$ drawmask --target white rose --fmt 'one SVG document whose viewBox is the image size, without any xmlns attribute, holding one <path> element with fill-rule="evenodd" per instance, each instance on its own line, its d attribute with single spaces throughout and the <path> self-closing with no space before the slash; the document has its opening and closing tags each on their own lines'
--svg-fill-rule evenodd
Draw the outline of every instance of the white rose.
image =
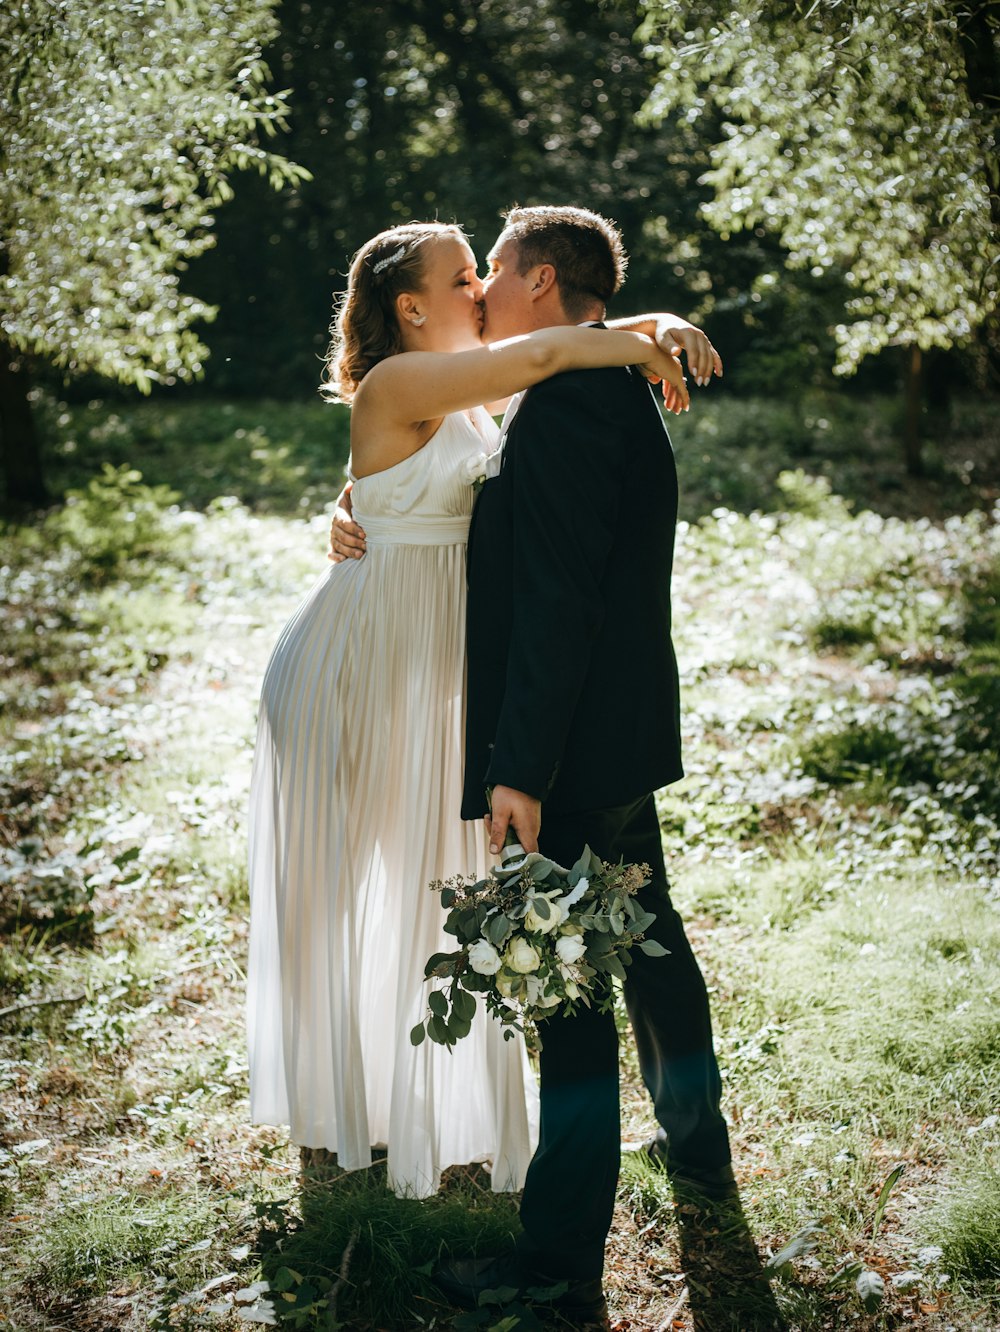
<svg viewBox="0 0 1000 1332">
<path fill-rule="evenodd" d="M 541 960 L 539 953 L 526 939 L 515 937 L 508 946 L 503 961 L 510 970 L 522 974 L 527 974 L 537 970 Z"/>
<path fill-rule="evenodd" d="M 478 453 L 466 459 L 463 470 L 465 478 L 470 485 L 485 481 L 486 477 L 485 467 L 486 455 L 482 453 Z"/>
<path fill-rule="evenodd" d="M 531 932 L 536 932 L 545 934 L 550 933 L 559 927 L 564 917 L 561 894 L 557 891 L 549 894 L 536 894 L 532 895 L 532 901 L 542 898 L 549 903 L 549 914 L 547 918 L 541 917 L 531 905 L 524 919 L 526 928 Z"/>
<path fill-rule="evenodd" d="M 488 479 L 495 476 L 499 473 L 501 457 L 501 449 L 489 454 L 481 452 L 466 459 L 463 468 L 463 473 L 467 482 L 475 487 L 482 485 Z"/>
<path fill-rule="evenodd" d="M 558 968 L 564 982 L 565 995 L 572 1000 L 579 997 L 583 980 L 579 970 L 570 964 L 559 962 Z"/>
<path fill-rule="evenodd" d="M 509 970 L 502 970 L 497 974 L 495 983 L 498 991 L 502 996 L 508 999 L 512 999 L 512 988 L 515 977 Z"/>
<path fill-rule="evenodd" d="M 571 964 L 580 960 L 586 952 L 586 944 L 582 936 L 575 934 L 563 934 L 556 943 L 556 952 L 561 962 Z"/>
<path fill-rule="evenodd" d="M 560 1001 L 560 996 L 550 993 L 544 993 L 544 981 L 539 977 L 533 975 L 526 977 L 526 1001 L 529 1006 L 541 1008 L 550 1008 L 556 1006 Z"/>
<path fill-rule="evenodd" d="M 480 975 L 495 975 L 500 969 L 502 960 L 496 948 L 488 941 L 484 939 L 479 939 L 469 946 L 468 951 L 469 962 L 473 970 Z"/>
</svg>

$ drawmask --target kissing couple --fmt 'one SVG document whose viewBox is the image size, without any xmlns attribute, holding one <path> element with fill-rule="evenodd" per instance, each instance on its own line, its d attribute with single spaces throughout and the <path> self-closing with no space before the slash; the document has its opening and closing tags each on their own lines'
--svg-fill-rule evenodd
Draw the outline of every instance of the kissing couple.
<svg viewBox="0 0 1000 1332">
<path fill-rule="evenodd" d="M 669 314 L 603 323 L 606 305 L 622 284 L 626 260 L 618 228 L 597 214 L 569 206 L 513 209 L 480 277 L 469 242 L 457 225 L 409 224 L 378 234 L 354 255 L 327 363 L 326 395 L 351 405 L 350 507 L 333 525 L 334 556 L 280 635 L 263 682 L 250 805 L 251 918 L 248 1005 L 252 1119 L 289 1126 L 293 1142 L 334 1153 L 345 1170 L 371 1165 L 373 1147 L 386 1149 L 389 1187 L 415 1198 L 433 1194 L 447 1165 L 487 1160 L 494 1190 L 522 1190 L 522 1232 L 512 1253 L 444 1265 L 437 1282 L 453 1302 L 474 1304 L 485 1288 L 566 1285 L 555 1306 L 579 1328 L 608 1323 L 601 1278 L 620 1162 L 618 1036 L 613 1013 L 589 1008 L 541 1022 L 538 1097 L 524 1047 L 479 1009 L 471 1034 L 452 1049 L 408 1039 L 427 1007 L 426 958 L 449 947 L 439 900 L 427 885 L 460 873 L 484 879 L 511 826 L 523 847 L 571 865 L 586 843 L 605 861 L 647 862 L 653 877 L 637 898 L 665 955 L 635 954 L 623 989 L 644 1079 L 660 1129 L 646 1149 L 680 1185 L 723 1197 L 734 1189 L 705 984 L 669 895 L 653 791 L 681 777 L 678 672 L 671 640 L 670 586 L 677 510 L 676 464 L 651 381 L 674 413 L 689 406 L 679 355 L 699 385 L 722 371 L 717 353 L 701 331 Z"/>
</svg>

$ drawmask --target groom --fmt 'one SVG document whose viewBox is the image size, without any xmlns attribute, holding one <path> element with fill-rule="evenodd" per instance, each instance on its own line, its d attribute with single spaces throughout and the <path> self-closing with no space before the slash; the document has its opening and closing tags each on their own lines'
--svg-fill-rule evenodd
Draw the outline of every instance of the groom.
<svg viewBox="0 0 1000 1332">
<path fill-rule="evenodd" d="M 486 788 L 492 788 L 491 845 L 498 851 L 511 824 L 523 846 L 570 865 L 587 844 L 605 861 L 648 862 L 653 876 L 638 902 L 657 917 L 648 933 L 669 951 L 659 958 L 635 950 L 624 989 L 643 1074 L 661 1129 L 647 1149 L 680 1185 L 714 1197 L 735 1191 L 705 985 L 669 895 L 653 791 L 681 777 L 677 667 L 671 641 L 670 583 L 677 512 L 677 481 L 671 446 L 654 395 L 637 369 L 566 372 L 533 387 L 506 420 L 501 469 L 481 490 L 473 518 L 468 549 L 468 705 L 463 818 L 487 815 Z M 449 1264 L 439 1271 L 439 1284 L 455 1301 L 474 1304 L 482 1291 L 507 1285 L 523 1290 L 567 1281 L 557 1307 L 579 1327 L 604 1324 L 603 1256 L 612 1217 L 620 1154 L 617 1032 L 613 1013 L 584 1008 L 572 1017 L 555 1016 L 540 1025 L 540 1144 L 529 1168 L 520 1209 L 524 1232 L 514 1256 Z M 549 326 L 599 321 L 622 280 L 626 260 L 617 228 L 596 214 L 570 207 L 514 208 L 488 260 L 485 342 Z"/>
</svg>

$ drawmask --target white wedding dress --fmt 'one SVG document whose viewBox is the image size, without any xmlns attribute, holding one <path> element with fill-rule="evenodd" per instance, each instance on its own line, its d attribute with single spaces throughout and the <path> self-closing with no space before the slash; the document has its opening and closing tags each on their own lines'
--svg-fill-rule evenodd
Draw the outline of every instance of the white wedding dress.
<svg viewBox="0 0 1000 1332">
<path fill-rule="evenodd" d="M 537 1137 L 534 1084 L 521 1039 L 504 1042 L 500 1026 L 480 1008 L 470 1034 L 449 1051 L 428 1041 L 414 1049 L 408 1033 L 425 1014 L 428 990 L 422 968 L 430 954 L 457 946 L 442 930 L 445 913 L 428 883 L 460 873 L 483 877 L 488 863 L 484 829 L 461 821 L 464 707 L 465 553 L 478 460 L 496 447 L 497 429 L 485 409 L 447 417 L 425 448 L 385 471 L 353 482 L 353 513 L 367 533 L 367 556 L 328 566 L 286 625 L 265 673 L 251 791 L 249 868 L 251 907 L 248 1015 L 252 1120 L 287 1125 L 296 1144 L 335 1151 L 344 1169 L 369 1165 L 372 1145 L 387 1145 L 389 1184 L 398 1193 L 422 1198 L 436 1191 L 443 1168 L 476 1160 L 490 1160 L 494 1190 L 520 1189 Z"/>
</svg>

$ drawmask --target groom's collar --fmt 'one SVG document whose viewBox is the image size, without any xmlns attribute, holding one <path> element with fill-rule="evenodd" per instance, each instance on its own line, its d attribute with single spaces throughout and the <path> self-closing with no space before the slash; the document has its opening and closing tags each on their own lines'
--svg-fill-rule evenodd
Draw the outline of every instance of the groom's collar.
<svg viewBox="0 0 1000 1332">
<path fill-rule="evenodd" d="M 502 445 L 505 436 L 509 429 L 525 395 L 528 390 L 523 390 L 512 397 L 504 413 L 500 426 L 500 441 Z M 580 323 L 576 327 L 594 327 L 605 328 L 606 326 L 603 320 L 587 320 Z"/>
</svg>

